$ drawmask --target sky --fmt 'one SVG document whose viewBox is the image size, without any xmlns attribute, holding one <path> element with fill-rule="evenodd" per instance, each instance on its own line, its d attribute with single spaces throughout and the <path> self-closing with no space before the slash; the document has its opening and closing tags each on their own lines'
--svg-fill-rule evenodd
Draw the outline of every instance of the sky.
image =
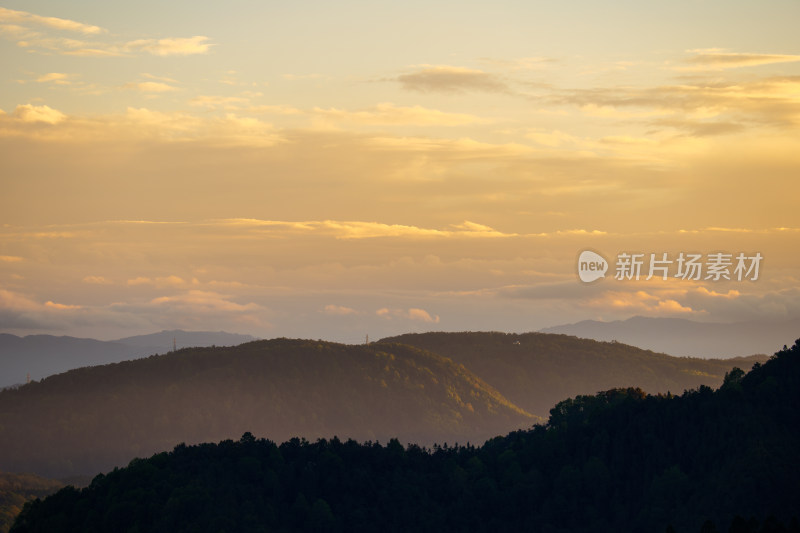
<svg viewBox="0 0 800 533">
<path fill-rule="evenodd" d="M 676 317 L 709 322 L 800 321 L 800 48 L 796 30 L 800 7 L 797 0 L 628 2 L 565 1 L 345 2 L 152 2 L 24 0 L 0 3 L 0 333 L 68 335 L 110 339 L 168 329 L 223 330 L 268 338 L 286 336 L 350 342 L 413 331 L 492 330 L 522 332 L 588 319 L 616 320 L 638 315 Z M 579 276 L 579 256 L 588 249 L 605 262 L 605 276 L 587 283 Z M 691 257 L 699 272 L 684 267 Z"/>
</svg>

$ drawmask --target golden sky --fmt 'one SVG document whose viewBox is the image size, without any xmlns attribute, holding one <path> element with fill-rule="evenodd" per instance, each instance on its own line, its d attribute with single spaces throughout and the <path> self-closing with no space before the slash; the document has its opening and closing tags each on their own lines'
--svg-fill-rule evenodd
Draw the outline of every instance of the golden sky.
<svg viewBox="0 0 800 533">
<path fill-rule="evenodd" d="M 3 1 L 0 15 L 0 331 L 112 338 L 170 328 L 235 331 L 263 337 L 298 336 L 352 342 L 410 330 L 528 330 L 587 319 L 615 320 L 636 315 L 675 316 L 704 321 L 800 320 L 800 43 L 796 36 L 798 1 L 544 2 L 246 2 L 63 2 Z M 730 280 L 675 278 L 676 261 L 668 279 L 615 280 L 615 259 L 621 252 L 649 254 L 731 254 Z M 611 264 L 605 279 L 583 284 L 577 277 L 577 257 L 585 248 L 597 251 Z M 758 280 L 737 280 L 733 272 L 736 254 L 762 255 Z"/>
</svg>

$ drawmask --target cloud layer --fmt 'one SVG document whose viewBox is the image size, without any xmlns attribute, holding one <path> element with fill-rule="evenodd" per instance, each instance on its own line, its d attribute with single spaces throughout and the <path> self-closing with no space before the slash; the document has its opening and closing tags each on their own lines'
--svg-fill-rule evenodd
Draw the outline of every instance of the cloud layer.
<svg viewBox="0 0 800 533">
<path fill-rule="evenodd" d="M 641 314 L 723 321 L 796 317 L 800 181 L 800 58 L 795 51 L 797 7 L 781 3 L 745 6 L 721 19 L 716 9 L 681 2 L 645 8 L 512 4 L 502 9 L 476 4 L 455 12 L 438 5 L 389 7 L 319 4 L 313 11 L 277 8 L 270 3 L 194 4 L 191 14 L 163 9 L 155 19 L 141 6 L 98 11 L 46 1 L 27 11 L 0 8 L 0 37 L 4 43 L 3 88 L 0 98 L 0 163 L 5 193 L 0 196 L 0 320 L 16 331 L 118 336 L 174 327 L 349 340 L 426 329 L 490 329 L 523 331 L 588 318 L 615 319 Z M 575 270 L 576 256 L 587 247 L 612 257 L 618 252 L 665 253 L 759 252 L 765 257 L 763 277 L 754 283 L 673 280 L 579 282 Z M 698 43 L 725 43 L 726 48 L 697 48 Z M 672 17 L 690 7 L 694 17 Z"/>
</svg>

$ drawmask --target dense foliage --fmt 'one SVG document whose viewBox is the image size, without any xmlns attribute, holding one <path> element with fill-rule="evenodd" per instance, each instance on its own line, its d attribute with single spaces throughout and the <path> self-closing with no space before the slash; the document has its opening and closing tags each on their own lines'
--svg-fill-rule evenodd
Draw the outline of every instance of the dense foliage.
<svg viewBox="0 0 800 533">
<path fill-rule="evenodd" d="M 0 533 L 6 533 L 26 502 L 33 499 L 47 496 L 62 488 L 65 484 L 61 482 L 47 479 L 31 474 L 17 474 L 0 472 Z"/>
<path fill-rule="evenodd" d="M 530 427 L 537 419 L 519 409 L 465 368 L 444 357 L 414 347 L 388 344 L 351 346 L 320 341 L 277 339 L 227 347 L 182 349 L 169 354 L 115 364 L 75 370 L 12 390 L 0 391 L 0 470 L 30 472 L 55 477 L 103 471 L 182 443 L 212 442 L 250 431 L 281 441 L 297 436 L 313 439 L 335 435 L 363 440 L 401 438 L 406 442 L 431 443 L 445 439 L 478 442 L 516 428 Z"/>
<path fill-rule="evenodd" d="M 728 372 L 717 392 L 706 386 L 679 395 L 649 395 L 632 387 L 564 400 L 552 409 L 549 424 L 491 439 L 482 446 L 437 446 L 429 450 L 391 440 L 386 446 L 335 439 L 310 442 L 294 439 L 280 445 L 245 434 L 241 440 L 176 448 L 98 477 L 83 491 L 69 487 L 48 498 L 26 505 L 12 533 L 59 531 L 179 532 L 286 531 L 519 531 L 733 532 L 800 531 L 797 521 L 800 481 L 800 341 L 746 374 L 738 369 Z"/>
<path fill-rule="evenodd" d="M 564 398 L 614 388 L 639 387 L 652 394 L 669 392 L 678 393 L 704 385 L 716 387 L 722 383 L 723 376 L 735 366 L 748 370 L 757 362 L 764 362 L 768 356 L 754 356 L 722 360 L 675 357 L 615 342 L 602 342 L 565 335 L 537 333 L 511 334 L 496 332 L 467 332 L 455 333 L 434 332 L 402 335 L 385 339 L 380 342 L 402 343 L 437 353 L 464 365 L 518 406 L 535 415 L 546 416 L 551 407 Z"/>
</svg>

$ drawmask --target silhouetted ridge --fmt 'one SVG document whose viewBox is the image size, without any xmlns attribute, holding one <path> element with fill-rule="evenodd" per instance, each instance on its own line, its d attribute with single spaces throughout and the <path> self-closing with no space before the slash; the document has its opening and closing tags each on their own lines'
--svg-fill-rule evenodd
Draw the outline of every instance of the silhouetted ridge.
<svg viewBox="0 0 800 533">
<path fill-rule="evenodd" d="M 737 532 L 800 531 L 797 520 L 800 497 L 800 411 L 800 341 L 747 373 L 734 368 L 717 391 L 705 386 L 681 395 L 650 395 L 631 387 L 565 400 L 554 407 L 548 424 L 498 437 L 477 448 L 469 446 L 422 448 L 393 441 L 385 445 L 332 439 L 313 442 L 294 439 L 279 445 L 246 432 L 240 440 L 193 446 L 184 445 L 98 477 L 84 490 L 65 488 L 55 495 L 25 506 L 12 532 L 75 531 L 348 531 L 523 531 Z"/>
</svg>

